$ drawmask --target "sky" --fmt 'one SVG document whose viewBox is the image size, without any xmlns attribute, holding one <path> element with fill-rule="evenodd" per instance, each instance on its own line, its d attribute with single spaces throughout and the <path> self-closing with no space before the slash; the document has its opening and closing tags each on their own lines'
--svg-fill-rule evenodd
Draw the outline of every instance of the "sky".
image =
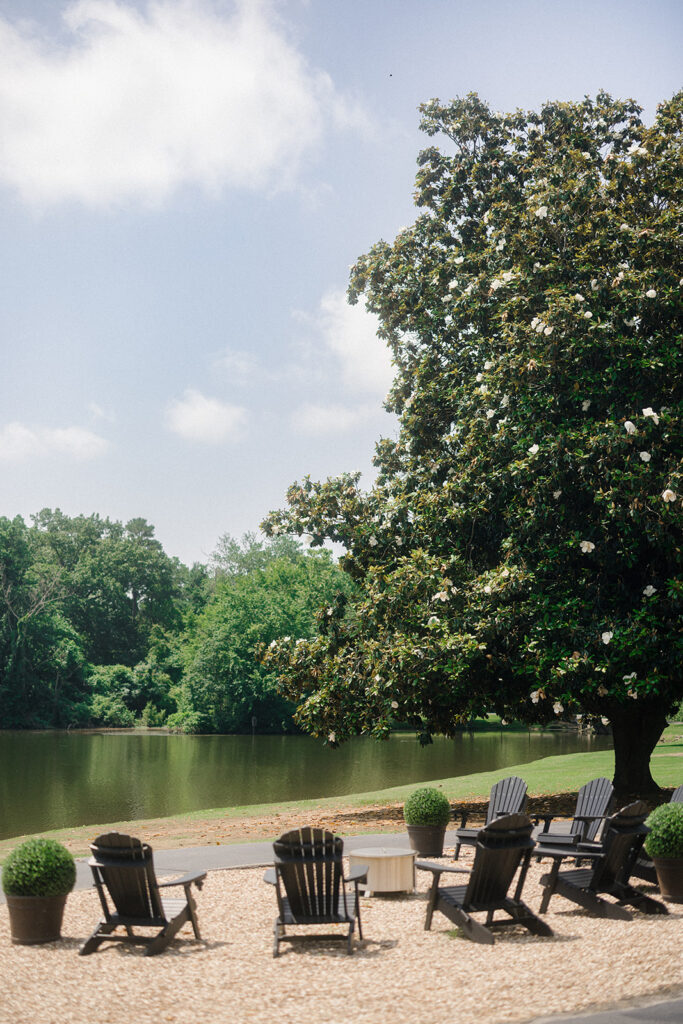
<svg viewBox="0 0 683 1024">
<path fill-rule="evenodd" d="M 650 122 L 659 103 L 681 88 L 681 0 L 291 0 L 0 0 L 0 443 L 0 515 L 26 518 L 48 506 L 72 515 L 98 513 L 116 520 L 146 517 L 167 552 L 188 564 L 208 559 L 220 536 L 255 531 L 268 511 L 284 506 L 287 487 L 309 473 L 315 480 L 359 470 L 370 485 L 375 442 L 396 433 L 396 420 L 382 408 L 392 377 L 390 359 L 370 313 L 345 301 L 350 265 L 380 239 L 390 240 L 417 216 L 412 200 L 417 154 L 432 142 L 419 131 L 419 103 L 476 92 L 496 110 L 534 109 L 547 100 L 578 100 L 603 88 L 618 98 L 636 98 Z"/>
</svg>

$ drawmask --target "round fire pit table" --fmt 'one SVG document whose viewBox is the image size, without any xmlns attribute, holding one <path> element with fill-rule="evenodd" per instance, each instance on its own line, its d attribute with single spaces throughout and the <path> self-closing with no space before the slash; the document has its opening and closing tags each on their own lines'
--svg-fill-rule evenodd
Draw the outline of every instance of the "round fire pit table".
<svg viewBox="0 0 683 1024">
<path fill-rule="evenodd" d="M 415 889 L 415 851 L 407 848 L 376 848 L 355 849 L 348 854 L 350 867 L 360 864 L 368 864 L 367 880 L 365 888 L 365 896 L 376 893 L 405 891 L 412 894 Z"/>
</svg>

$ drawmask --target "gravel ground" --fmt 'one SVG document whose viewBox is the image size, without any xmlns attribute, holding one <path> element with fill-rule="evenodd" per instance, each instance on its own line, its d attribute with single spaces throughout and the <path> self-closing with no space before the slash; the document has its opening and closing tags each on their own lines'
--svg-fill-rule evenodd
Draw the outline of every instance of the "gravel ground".
<svg viewBox="0 0 683 1024">
<path fill-rule="evenodd" d="M 431 877 L 418 871 L 418 892 L 413 896 L 379 896 L 361 900 L 364 938 L 351 958 L 331 941 L 282 946 L 280 959 L 272 958 L 272 927 L 276 910 L 273 888 L 262 882 L 262 869 L 212 871 L 198 897 L 198 913 L 204 941 L 196 941 L 188 924 L 165 954 L 144 959 L 141 948 L 109 943 L 87 958 L 77 956 L 77 948 L 101 916 L 95 891 L 73 892 L 68 899 L 61 942 L 35 947 L 11 946 L 7 911 L 0 908 L 0 1024 L 88 1024 L 133 1019 L 139 1024 L 170 1021 L 185 1024 L 299 1022 L 303 1014 L 319 1024 L 346 1020 L 366 1024 L 439 1024 L 475 1018 L 479 1024 L 527 1021 L 539 1016 L 628 1005 L 648 997 L 683 995 L 683 906 L 669 904 L 669 917 L 635 914 L 632 923 L 595 919 L 556 895 L 545 918 L 555 931 L 555 938 L 539 938 L 507 929 L 492 946 L 480 946 L 456 936 L 446 918 L 436 914 L 430 933 L 423 930 L 426 888 Z M 530 870 L 524 896 L 534 910 L 540 903 L 539 874 L 548 868 L 534 864 Z M 465 850 L 460 860 L 466 865 L 471 853 Z"/>
</svg>

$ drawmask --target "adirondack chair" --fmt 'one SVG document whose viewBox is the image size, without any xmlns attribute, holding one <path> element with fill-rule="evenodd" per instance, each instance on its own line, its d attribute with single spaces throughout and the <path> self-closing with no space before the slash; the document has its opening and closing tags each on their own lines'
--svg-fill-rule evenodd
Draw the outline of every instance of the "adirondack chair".
<svg viewBox="0 0 683 1024">
<path fill-rule="evenodd" d="M 644 849 L 643 849 L 632 870 L 632 875 L 653 884 L 658 885 L 658 880 L 654 864 L 651 858 Z M 683 784 L 673 791 L 669 803 L 683 803 Z"/>
<path fill-rule="evenodd" d="M 544 890 L 539 913 L 545 913 L 552 895 L 556 892 L 583 907 L 593 916 L 629 920 L 633 917 L 623 904 L 631 905 L 647 913 L 668 914 L 667 908 L 661 903 L 643 894 L 629 884 L 629 877 L 648 831 L 644 824 L 648 807 L 641 801 L 636 801 L 606 819 L 601 844 L 588 844 L 584 847 L 547 847 L 543 856 L 552 856 L 555 862 L 550 872 L 540 878 L 540 883 Z M 578 848 L 581 857 L 593 862 L 591 867 L 559 871 L 562 860 L 569 856 L 575 856 Z M 603 894 L 615 897 L 618 902 L 613 903 L 603 898 Z"/>
<path fill-rule="evenodd" d="M 527 784 L 520 777 L 512 776 L 500 781 L 493 786 L 490 793 L 486 819 L 486 826 L 500 816 L 523 812 L 526 804 Z M 454 849 L 454 860 L 458 859 L 461 845 L 475 845 L 479 835 L 480 829 L 465 828 L 469 812 L 465 811 L 462 816 L 460 825 L 456 831 L 456 837 Z"/>
<path fill-rule="evenodd" d="M 146 945 L 145 955 L 155 955 L 163 951 L 186 922 L 191 922 L 196 939 L 201 938 L 196 913 L 196 904 L 190 887 L 195 883 L 200 890 L 207 872 L 189 874 L 174 881 L 159 883 L 155 877 L 152 848 L 127 834 L 109 833 L 98 836 L 90 846 L 92 856 L 89 861 L 104 915 L 91 935 L 79 949 L 80 956 L 90 954 L 104 941 L 117 941 Z M 160 890 L 183 885 L 184 898 L 168 899 L 162 897 Z M 153 928 L 160 929 L 156 935 L 135 935 L 133 927 Z M 126 930 L 124 935 L 111 934 L 120 926 Z M 108 893 L 115 909 L 110 908 L 106 893 Z"/>
<path fill-rule="evenodd" d="M 365 881 L 368 869 L 367 865 L 356 865 L 345 878 L 343 871 L 343 840 L 327 831 L 307 827 L 284 834 L 273 845 L 275 866 L 265 873 L 264 880 L 276 887 L 278 914 L 274 927 L 273 957 L 279 956 L 279 943 L 283 940 L 293 942 L 305 939 L 327 938 L 347 941 L 347 953 L 353 953 L 352 937 L 357 920 L 359 938 L 363 938 L 360 915 L 359 884 Z M 338 924 L 348 925 L 348 934 L 286 935 L 286 926 Z M 353 882 L 355 887 L 354 897 L 347 891 L 346 884 Z"/>
<path fill-rule="evenodd" d="M 543 830 L 534 836 L 537 843 L 536 857 L 539 861 L 543 856 L 543 850 L 545 846 L 575 845 L 580 842 L 592 842 L 595 838 L 601 823 L 605 818 L 613 798 L 614 789 L 611 782 L 606 778 L 595 778 L 579 789 L 574 815 L 568 832 L 559 832 L 549 828 L 554 815 L 539 815 L 534 818 L 536 822 L 544 821 Z"/>
<path fill-rule="evenodd" d="M 531 911 L 520 899 L 534 845 L 531 835 L 533 824 L 528 816 L 517 813 L 497 818 L 478 832 L 474 863 L 471 870 L 423 861 L 416 861 L 416 868 L 432 872 L 433 878 L 426 913 L 425 930 L 429 930 L 434 912 L 439 911 L 460 928 L 468 939 L 483 944 L 494 944 L 494 937 L 490 926 L 508 926 L 521 925 L 534 934 L 548 936 L 554 935 L 551 928 Z M 464 873 L 468 875 L 467 883 L 459 886 L 440 886 L 443 873 Z M 508 895 L 515 874 L 521 863 L 521 868 L 513 897 Z M 475 920 L 471 915 L 477 912 L 487 913 L 485 925 Z M 494 921 L 494 915 L 497 910 L 505 911 L 510 919 Z"/>
</svg>

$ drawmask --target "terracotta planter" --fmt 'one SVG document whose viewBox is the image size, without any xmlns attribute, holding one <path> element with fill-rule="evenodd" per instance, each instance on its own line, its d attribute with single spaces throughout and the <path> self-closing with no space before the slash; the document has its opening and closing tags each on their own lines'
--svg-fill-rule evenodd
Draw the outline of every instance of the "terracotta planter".
<svg viewBox="0 0 683 1024">
<path fill-rule="evenodd" d="M 61 936 L 61 925 L 67 896 L 14 896 L 7 894 L 6 899 L 9 912 L 11 936 L 14 944 L 32 945 L 58 940 Z"/>
<path fill-rule="evenodd" d="M 661 894 L 664 899 L 677 903 L 683 903 L 683 858 L 670 858 L 652 857 L 654 864 Z"/>
<path fill-rule="evenodd" d="M 442 856 L 446 830 L 446 826 L 410 825 L 406 825 L 411 847 L 417 853 L 422 856 Z"/>
</svg>

